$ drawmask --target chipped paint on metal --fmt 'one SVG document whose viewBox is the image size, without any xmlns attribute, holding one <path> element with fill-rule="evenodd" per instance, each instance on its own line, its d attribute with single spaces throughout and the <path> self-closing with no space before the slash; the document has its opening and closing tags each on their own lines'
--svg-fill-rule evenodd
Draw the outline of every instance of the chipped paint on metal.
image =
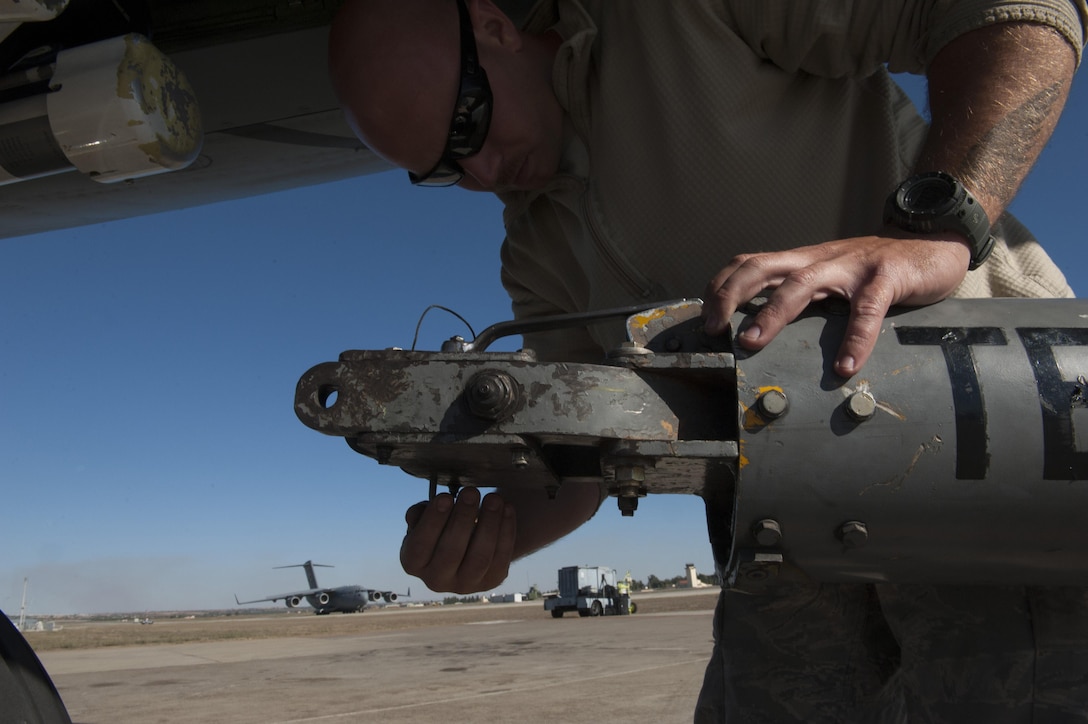
<svg viewBox="0 0 1088 724">
<path fill-rule="evenodd" d="M 655 321 L 665 316 L 670 311 L 663 307 L 659 307 L 648 311 L 649 312 L 633 315 L 630 319 L 631 326 L 644 327 Z"/>
<path fill-rule="evenodd" d="M 157 119 L 165 132 L 156 132 L 154 140 L 138 146 L 152 163 L 169 169 L 187 164 L 197 157 L 203 141 L 203 125 L 195 92 L 188 80 L 178 67 L 141 35 L 131 34 L 125 37 L 126 49 L 124 60 L 117 68 L 117 94 L 119 98 L 136 101 L 145 116 Z"/>
<path fill-rule="evenodd" d="M 869 485 L 859 491 L 857 495 L 861 496 L 876 488 L 888 488 L 893 492 L 899 491 L 907 479 L 912 473 L 922 456 L 927 453 L 939 453 L 943 445 L 943 440 L 935 434 L 930 441 L 921 443 L 915 451 L 905 470 L 900 474 L 891 479 Z"/>
<path fill-rule="evenodd" d="M 741 420 L 743 428 L 747 431 L 753 432 L 765 427 L 770 423 L 758 411 L 758 405 L 747 406 L 743 403 L 739 403 L 742 411 Z M 757 387 L 754 392 L 756 400 L 765 393 L 772 390 L 785 394 L 783 387 L 776 385 L 770 385 Z"/>
<path fill-rule="evenodd" d="M 883 411 L 901 421 L 905 422 L 907 419 L 904 414 L 884 402 L 876 401 L 876 408 Z"/>
</svg>

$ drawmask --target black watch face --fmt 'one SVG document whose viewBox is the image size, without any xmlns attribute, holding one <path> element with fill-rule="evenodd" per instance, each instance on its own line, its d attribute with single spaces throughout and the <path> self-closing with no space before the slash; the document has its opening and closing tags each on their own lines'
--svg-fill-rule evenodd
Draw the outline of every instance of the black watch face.
<svg viewBox="0 0 1088 724">
<path fill-rule="evenodd" d="M 913 213 L 931 215 L 940 215 L 952 207 L 955 202 L 955 185 L 948 179 L 937 176 L 932 176 L 918 180 L 901 191 L 900 206 Z"/>
</svg>

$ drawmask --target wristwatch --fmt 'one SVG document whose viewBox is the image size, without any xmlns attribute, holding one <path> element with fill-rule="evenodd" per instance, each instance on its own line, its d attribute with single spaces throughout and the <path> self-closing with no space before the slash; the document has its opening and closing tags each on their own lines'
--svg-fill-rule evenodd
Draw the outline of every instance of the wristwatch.
<svg viewBox="0 0 1088 724">
<path fill-rule="evenodd" d="M 983 208 L 957 179 L 944 172 L 928 172 L 913 176 L 902 182 L 886 201 L 884 212 L 884 222 L 908 231 L 923 234 L 945 231 L 953 231 L 964 235 L 968 240 L 971 251 L 969 270 L 977 269 L 989 256 L 996 241 L 990 234 L 990 222 Z"/>
</svg>

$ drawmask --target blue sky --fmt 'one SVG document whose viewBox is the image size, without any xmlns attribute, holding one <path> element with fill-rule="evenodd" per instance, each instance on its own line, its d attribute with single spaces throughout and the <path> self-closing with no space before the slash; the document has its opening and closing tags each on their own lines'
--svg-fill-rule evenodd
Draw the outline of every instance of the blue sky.
<svg viewBox="0 0 1088 724">
<path fill-rule="evenodd" d="M 271 568 L 311 560 L 336 566 L 318 572 L 323 585 L 356 583 L 432 597 L 421 582 L 404 574 L 397 561 L 405 507 L 425 497 L 427 484 L 353 453 L 342 440 L 314 433 L 296 419 L 292 407 L 295 382 L 313 364 L 335 359 L 341 350 L 409 347 L 419 315 L 430 303 L 452 307 L 479 329 L 509 317 L 509 304 L 499 282 L 500 204 L 488 194 L 412 188 L 401 173 L 393 172 L 255 198 L 95 226 L 0 241 L 0 563 L 0 609 L 17 614 L 24 576 L 30 578 L 30 612 L 51 613 L 227 608 L 234 596 L 257 597 L 302 587 L 302 571 Z M 635 518 L 621 518 L 610 501 L 594 520 L 573 535 L 514 566 L 500 592 L 553 587 L 559 566 L 583 563 L 631 570 L 635 577 L 680 575 L 686 562 L 708 572 L 713 569 L 700 501 L 695 497 L 655 496 L 644 500 Z M 1082 173 L 1088 154 L 1088 91 L 1080 78 L 1056 135 L 1012 208 L 1047 246 L 1080 297 L 1086 295 Z M 419 348 L 434 349 L 453 334 L 468 335 L 459 320 L 433 311 L 423 323 Z"/>
</svg>

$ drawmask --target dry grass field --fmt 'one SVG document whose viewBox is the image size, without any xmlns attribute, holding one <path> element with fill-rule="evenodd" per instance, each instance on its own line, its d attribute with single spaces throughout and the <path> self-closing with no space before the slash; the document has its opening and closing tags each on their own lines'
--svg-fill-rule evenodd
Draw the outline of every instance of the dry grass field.
<svg viewBox="0 0 1088 724">
<path fill-rule="evenodd" d="M 29 632 L 24 635 L 36 651 L 232 640 L 248 640 L 291 637 L 340 636 L 447 625 L 502 618 L 504 613 L 516 608 L 519 616 L 524 617 L 529 612 L 542 618 L 551 618 L 540 601 L 515 604 L 471 604 L 371 610 L 361 614 L 336 614 L 317 616 L 307 612 L 293 613 L 272 609 L 267 615 L 207 617 L 188 619 L 159 618 L 151 625 L 114 621 L 60 620 L 61 630 L 45 632 Z M 644 593 L 634 597 L 640 613 L 656 613 L 674 611 L 712 610 L 717 600 L 716 589 L 689 593 Z"/>
</svg>

